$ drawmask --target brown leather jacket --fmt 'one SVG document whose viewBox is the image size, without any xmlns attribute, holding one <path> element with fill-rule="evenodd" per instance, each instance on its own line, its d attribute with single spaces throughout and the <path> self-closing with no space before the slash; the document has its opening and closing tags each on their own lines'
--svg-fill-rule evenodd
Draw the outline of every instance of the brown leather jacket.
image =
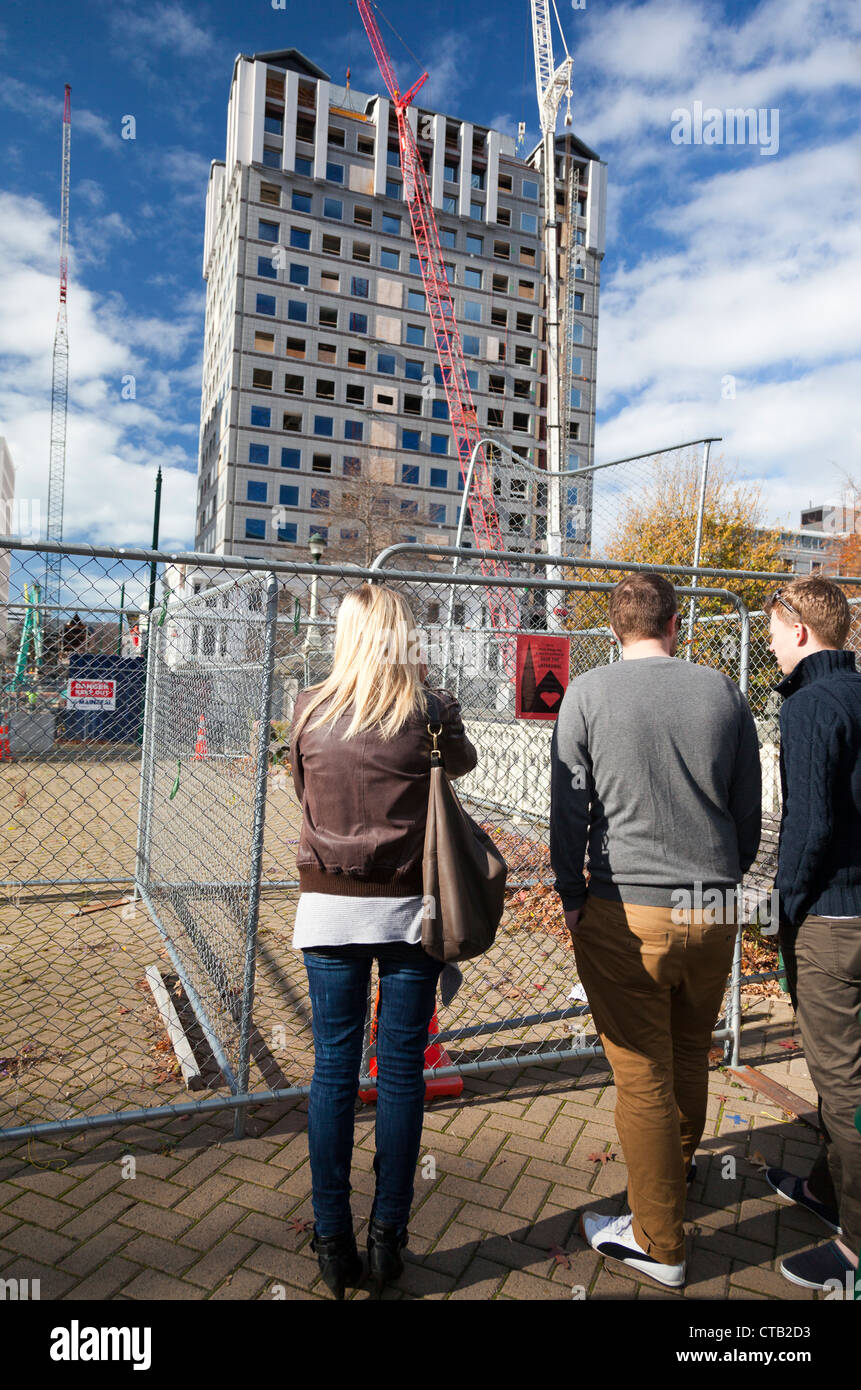
<svg viewBox="0 0 861 1390">
<path fill-rule="evenodd" d="M 301 890 L 356 896 L 399 897 L 422 893 L 422 861 L 429 790 L 431 738 L 425 716 L 414 715 L 392 739 L 384 741 L 376 731 L 366 731 L 347 741 L 338 735 L 339 727 L 346 727 L 348 715 L 310 731 L 306 725 L 297 740 L 292 734 L 290 756 L 295 790 L 304 810 L 297 860 Z M 435 690 L 444 729 L 439 744 L 448 776 L 458 777 L 475 768 L 478 755 L 464 732 L 458 701 L 447 691 Z M 308 692 L 301 692 L 294 708 L 294 726 L 308 699 Z"/>
</svg>

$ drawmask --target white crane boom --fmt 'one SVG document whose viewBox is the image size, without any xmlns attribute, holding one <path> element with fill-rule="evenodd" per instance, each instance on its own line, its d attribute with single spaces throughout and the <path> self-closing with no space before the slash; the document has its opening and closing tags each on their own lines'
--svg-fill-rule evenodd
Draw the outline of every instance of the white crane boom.
<svg viewBox="0 0 861 1390">
<path fill-rule="evenodd" d="M 563 452 L 562 427 L 564 418 L 567 434 L 567 414 L 560 400 L 560 344 L 558 266 L 558 226 L 556 208 L 556 171 L 555 130 L 562 97 L 567 101 L 566 124 L 570 124 L 571 76 L 573 61 L 568 52 L 557 70 L 554 64 L 550 19 L 551 2 L 562 34 L 555 0 L 530 0 L 532 21 L 537 95 L 542 136 L 542 167 L 544 182 L 545 317 L 547 349 L 547 432 L 548 506 L 547 553 L 560 553 L 562 544 L 562 469 Z M 548 590 L 548 618 L 552 616 L 556 601 L 552 592 Z"/>
</svg>

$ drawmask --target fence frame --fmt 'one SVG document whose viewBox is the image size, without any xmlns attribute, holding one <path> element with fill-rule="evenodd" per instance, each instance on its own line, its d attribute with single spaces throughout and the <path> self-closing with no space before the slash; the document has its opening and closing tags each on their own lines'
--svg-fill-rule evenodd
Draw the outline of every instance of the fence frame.
<svg viewBox="0 0 861 1390">
<path fill-rule="evenodd" d="M 554 589 L 566 592 L 610 592 L 615 585 L 606 581 L 542 578 L 531 575 L 476 574 L 385 568 L 388 558 L 404 553 L 455 559 L 511 561 L 519 567 L 563 567 L 580 571 L 600 569 L 623 572 L 657 571 L 671 575 L 711 578 L 775 580 L 775 573 L 686 565 L 663 565 L 518 552 L 483 552 L 467 547 L 437 547 L 404 542 L 383 549 L 368 568 L 352 565 L 325 566 L 328 573 L 374 584 L 388 580 L 425 585 Z M 266 770 L 279 578 L 321 575 L 320 567 L 313 562 L 252 560 L 239 556 L 39 541 L 0 536 L 0 550 L 40 554 L 46 552 L 95 559 L 171 564 L 269 574 L 266 637 L 266 693 L 258 729 L 258 773 L 254 809 L 256 843 L 260 852 L 255 855 L 255 912 L 260 900 L 262 837 L 265 816 Z M 235 1110 L 235 1133 L 241 1136 L 247 1106 L 288 1100 L 309 1094 L 308 1084 L 251 1092 L 247 1090 L 250 1061 L 248 1048 L 253 1004 L 255 946 L 250 933 L 246 938 L 245 977 L 242 1006 L 243 1049 L 234 1094 L 106 1112 L 14 1126 L 0 1131 L 0 1140 L 12 1141 L 228 1109 Z M 573 1058 L 604 1055 L 599 1043 L 584 1047 L 553 1049 L 426 1070 L 425 1078 L 478 1074 Z M 718 597 L 734 607 L 741 625 L 739 688 L 746 694 L 749 685 L 750 614 L 741 596 L 727 589 L 695 585 L 676 588 L 682 597 Z M 735 944 L 725 1025 L 714 1033 L 737 1064 L 740 1038 L 741 926 Z M 576 1004 L 569 1008 L 441 1033 L 442 1040 L 521 1028 L 533 1022 L 554 1022 L 589 1014 L 588 1005 Z M 132 884 L 146 901 L 141 871 L 147 848 L 138 825 L 135 878 L 17 880 L 3 886 L 36 886 Z M 835 582 L 860 583 L 856 576 L 839 576 Z M 158 620 L 158 608 L 149 615 L 150 624 Z M 141 779 L 145 777 L 143 749 Z"/>
</svg>

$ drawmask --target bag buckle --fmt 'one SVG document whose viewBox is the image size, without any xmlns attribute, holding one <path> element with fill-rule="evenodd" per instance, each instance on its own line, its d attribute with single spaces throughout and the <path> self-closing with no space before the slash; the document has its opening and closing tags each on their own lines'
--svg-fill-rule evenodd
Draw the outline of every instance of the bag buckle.
<svg viewBox="0 0 861 1390">
<path fill-rule="evenodd" d="M 427 728 L 433 740 L 433 746 L 431 752 L 431 758 L 441 762 L 441 753 L 438 746 L 438 738 L 442 735 L 443 727 L 441 721 L 436 729 L 428 722 Z"/>
</svg>

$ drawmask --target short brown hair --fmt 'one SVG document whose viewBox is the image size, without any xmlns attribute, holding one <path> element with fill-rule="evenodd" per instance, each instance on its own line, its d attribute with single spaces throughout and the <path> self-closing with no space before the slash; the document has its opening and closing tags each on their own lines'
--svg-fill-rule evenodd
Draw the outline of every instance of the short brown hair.
<svg viewBox="0 0 861 1390">
<path fill-rule="evenodd" d="M 840 587 L 822 575 L 811 575 L 792 580 L 772 593 L 766 602 L 765 609 L 769 616 L 774 612 L 787 626 L 798 620 L 808 627 L 821 644 L 842 650 L 847 638 L 851 621 L 851 614 L 845 594 Z"/>
<path fill-rule="evenodd" d="M 610 596 L 609 621 L 622 642 L 643 639 L 659 639 L 665 636 L 668 622 L 679 611 L 674 587 L 663 575 L 652 572 L 640 572 L 629 575 L 616 585 Z"/>
</svg>

